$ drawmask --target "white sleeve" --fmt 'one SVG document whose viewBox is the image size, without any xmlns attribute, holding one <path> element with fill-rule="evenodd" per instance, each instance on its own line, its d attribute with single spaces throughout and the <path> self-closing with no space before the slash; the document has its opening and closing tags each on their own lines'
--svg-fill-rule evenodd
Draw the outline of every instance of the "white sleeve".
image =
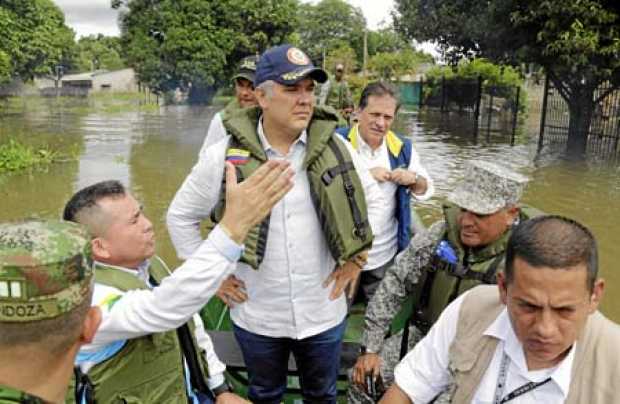
<svg viewBox="0 0 620 404">
<path fill-rule="evenodd" d="M 198 314 L 193 317 L 195 325 L 195 334 L 196 340 L 200 348 L 204 350 L 209 372 L 208 382 L 209 388 L 212 389 L 220 385 L 224 382 L 224 377 L 223 373 L 226 368 L 225 364 L 219 360 L 216 353 L 212 342 L 204 327 L 202 320 Z"/>
<path fill-rule="evenodd" d="M 200 230 L 200 222 L 208 217 L 218 201 L 224 172 L 224 158 L 228 143 L 228 135 L 225 138 L 207 148 L 183 183 L 173 199 L 167 213 L 166 221 L 170 237 L 180 259 L 188 259 L 200 245 L 202 241 Z"/>
<path fill-rule="evenodd" d="M 417 200 L 424 201 L 430 199 L 434 195 L 435 191 L 434 184 L 432 179 L 423 165 L 419 156 L 415 149 L 412 147 L 410 163 L 408 169 L 415 172 L 419 175 L 423 177 L 427 180 L 427 189 L 425 193 L 421 195 L 418 195 L 412 192 L 411 191 L 411 196 Z"/>
<path fill-rule="evenodd" d="M 163 279 L 160 285 L 152 289 L 144 289 L 132 290 L 118 296 L 107 296 L 101 301 L 93 303 L 102 306 L 102 321 L 97 331 L 92 344 L 84 347 L 85 351 L 92 351 L 112 342 L 134 338 L 175 329 L 185 323 L 206 304 L 215 293 L 223 280 L 235 270 L 236 263 L 242 252 L 243 248 L 230 239 L 217 225 L 207 239 L 194 254 L 170 275 Z"/>
<path fill-rule="evenodd" d="M 213 117 L 211 121 L 205 138 L 202 146 L 199 153 L 199 158 L 202 158 L 205 154 L 207 149 L 212 145 L 217 143 L 227 136 L 226 130 L 223 124 L 222 115 L 222 111 L 218 111 Z"/>
<path fill-rule="evenodd" d="M 336 138 L 345 144 L 351 156 L 353 164 L 361 181 L 365 196 L 369 223 L 374 232 L 382 223 L 382 210 L 385 208 L 386 204 L 383 193 L 380 188 L 377 182 L 372 176 L 367 166 L 359 156 L 351 144 L 340 136 L 336 134 Z"/>
<path fill-rule="evenodd" d="M 406 393 L 413 403 L 418 404 L 428 403 L 440 393 L 446 389 L 450 383 L 449 362 L 449 349 L 455 337 L 460 308 L 464 297 L 470 292 L 466 292 L 453 301 L 442 313 L 427 335 L 406 355 L 396 367 L 394 372 L 395 382 L 401 390 Z"/>
</svg>

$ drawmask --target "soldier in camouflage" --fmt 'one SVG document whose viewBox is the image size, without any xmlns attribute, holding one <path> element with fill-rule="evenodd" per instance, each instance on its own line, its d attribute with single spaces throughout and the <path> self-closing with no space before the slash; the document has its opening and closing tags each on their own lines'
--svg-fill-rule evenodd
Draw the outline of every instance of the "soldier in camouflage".
<svg viewBox="0 0 620 404">
<path fill-rule="evenodd" d="M 495 273 L 502 269 L 505 246 L 513 225 L 536 213 L 530 208 L 517 206 L 527 181 L 524 177 L 496 164 L 480 161 L 469 162 L 465 177 L 448 197 L 450 204 L 444 207 L 444 218 L 431 226 L 427 233 L 417 234 L 406 249 L 397 256 L 395 263 L 387 272 L 375 295 L 367 307 L 362 344 L 362 353 L 350 374 L 349 403 L 373 403 L 375 398 L 369 396 L 366 380 L 369 374 L 375 379 L 380 375 L 386 389 L 393 383 L 393 370 L 402 354 L 410 350 L 421 339 L 444 308 L 461 293 L 480 283 L 495 283 Z M 401 331 L 387 338 L 392 321 L 408 298 L 413 299 L 413 312 L 408 315 L 406 339 Z M 445 395 L 439 397 L 434 403 L 448 402 L 449 398 Z"/>
<path fill-rule="evenodd" d="M 26 221 L 17 223 L 0 224 L 0 403 L 25 403 L 64 402 L 67 386 L 73 373 L 73 361 L 82 343 L 91 341 L 100 321 L 99 309 L 91 307 L 93 269 L 90 251 L 90 237 L 82 227 L 72 223 L 56 221 Z"/>
</svg>

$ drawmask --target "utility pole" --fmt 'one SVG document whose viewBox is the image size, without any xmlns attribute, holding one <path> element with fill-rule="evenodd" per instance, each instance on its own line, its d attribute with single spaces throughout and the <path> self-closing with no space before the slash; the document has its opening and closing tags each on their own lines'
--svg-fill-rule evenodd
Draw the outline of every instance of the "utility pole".
<svg viewBox="0 0 620 404">
<path fill-rule="evenodd" d="M 363 46 L 363 68 L 362 66 L 363 77 L 367 77 L 367 61 L 368 57 L 367 40 L 367 36 L 368 32 L 366 28 L 364 31 Z"/>
</svg>

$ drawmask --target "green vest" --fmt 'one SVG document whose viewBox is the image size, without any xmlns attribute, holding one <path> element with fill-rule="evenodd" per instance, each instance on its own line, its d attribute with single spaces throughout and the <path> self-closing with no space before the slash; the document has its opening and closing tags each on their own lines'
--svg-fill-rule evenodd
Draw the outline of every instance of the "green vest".
<svg viewBox="0 0 620 404">
<path fill-rule="evenodd" d="M 225 108 L 220 111 L 221 117 L 223 121 L 227 116 L 229 116 L 242 108 L 238 101 L 236 97 L 234 97 L 225 107 Z"/>
<path fill-rule="evenodd" d="M 308 140 L 303 168 L 307 172 L 312 200 L 331 253 L 337 263 L 342 264 L 357 254 L 371 247 L 373 238 L 368 219 L 364 191 L 345 144 L 335 134 L 338 117 L 331 110 L 315 107 L 313 116 L 307 129 Z M 238 182 L 248 178 L 260 165 L 267 161 L 267 155 L 263 149 L 256 131 L 261 111 L 257 108 L 248 108 L 227 116 L 223 123 L 231 138 L 225 158 L 242 158 L 244 163 L 236 164 Z M 244 242 L 245 247 L 241 260 L 257 270 L 264 257 L 269 227 L 269 216 L 264 221 L 249 232 Z M 207 224 L 208 232 L 222 219 L 225 206 L 225 182 L 217 206 L 215 207 Z"/>
<path fill-rule="evenodd" d="M 496 283 L 496 273 L 504 269 L 504 254 L 511 231 L 507 231 L 496 241 L 479 249 L 469 249 L 467 256 L 465 248 L 461 243 L 457 219 L 460 208 L 453 206 L 444 206 L 444 214 L 446 226 L 443 236 L 439 240 L 447 240 L 454 249 L 458 257 L 458 262 L 464 264 L 462 270 L 467 272 L 455 274 L 453 268 L 437 259 L 434 254 L 435 246 L 433 246 L 433 259 L 425 266 L 420 279 L 413 290 L 414 300 L 414 310 L 411 321 L 425 334 L 449 303 L 466 291 L 481 284 Z M 519 220 L 523 221 L 543 213 L 534 208 L 525 206 L 520 209 Z"/>
<path fill-rule="evenodd" d="M 17 403 L 24 404 L 42 404 L 46 402 L 38 397 L 12 388 L 7 386 L 0 385 L 0 404 L 13 404 Z"/>
<path fill-rule="evenodd" d="M 98 404 L 111 403 L 180 403 L 187 404 L 188 400 L 183 359 L 183 352 L 177 330 L 172 330 L 165 332 L 127 340 L 124 347 L 112 357 L 96 365 L 88 371 L 88 377 L 93 385 L 94 399 Z M 125 291 L 148 288 L 143 282 L 135 276 L 118 269 L 98 264 L 95 271 L 95 282 Z M 208 372 L 207 364 L 204 358 L 204 353 L 199 349 L 193 334 L 193 322 L 189 320 L 192 344 L 198 358 L 185 358 L 191 370 L 190 362 L 199 363 L 205 385 Z M 156 256 L 151 259 L 149 272 L 153 280 L 158 283 L 171 273 L 160 258 Z M 73 403 L 73 382 L 67 395 Z M 197 388 L 196 384 L 192 382 L 192 387 Z"/>
</svg>

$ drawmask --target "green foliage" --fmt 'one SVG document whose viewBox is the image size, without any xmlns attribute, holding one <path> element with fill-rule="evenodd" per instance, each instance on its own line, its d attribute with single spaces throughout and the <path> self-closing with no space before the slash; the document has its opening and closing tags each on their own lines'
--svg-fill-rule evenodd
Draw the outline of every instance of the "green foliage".
<svg viewBox="0 0 620 404">
<path fill-rule="evenodd" d="M 50 164 L 58 159 L 58 153 L 47 148 L 34 149 L 19 142 L 14 139 L 10 139 L 7 143 L 0 145 L 0 174 L 24 170 L 24 169 L 36 167 L 41 168 Z"/>
<path fill-rule="evenodd" d="M 75 53 L 74 32 L 65 25 L 63 12 L 50 0 L 3 0 L 0 5 L 0 52 L 8 56 L 10 61 L 10 68 L 7 75 L 6 62 L 5 57 L 0 56 L 0 77 L 11 77 L 18 76 L 25 80 L 31 79 L 36 75 L 51 74 L 57 64 L 70 65 Z"/>
<path fill-rule="evenodd" d="M 414 74 L 416 67 L 423 63 L 433 63 L 433 57 L 423 52 L 415 51 L 411 49 L 404 49 L 404 50 L 392 52 L 382 52 L 377 54 L 370 58 L 368 68 L 377 78 L 390 80 L 399 78 L 400 76 L 408 74 Z"/>
<path fill-rule="evenodd" d="M 347 79 L 351 93 L 354 105 L 358 106 L 361 95 L 362 90 L 368 85 L 370 81 L 370 77 L 365 77 L 362 75 L 349 75 Z"/>
<path fill-rule="evenodd" d="M 11 64 L 10 57 L 4 51 L 0 50 L 0 85 L 4 83 L 9 82 L 11 78 Z"/>
<path fill-rule="evenodd" d="M 262 51 L 269 46 L 283 42 L 293 30 L 297 8 L 297 0 L 230 0 L 214 1 L 192 0 L 163 0 L 155 2 L 148 0 L 117 1 L 115 5 L 125 4 L 128 8 L 121 15 L 121 40 L 128 64 L 134 67 L 141 81 L 157 92 L 165 92 L 178 87 L 190 90 L 190 95 L 197 89 L 206 88 L 225 81 L 230 75 L 236 63 L 244 56 Z"/>
<path fill-rule="evenodd" d="M 521 111 L 525 111 L 526 101 L 527 97 L 523 88 L 523 79 L 517 70 L 511 66 L 499 65 L 493 63 L 483 58 L 471 60 L 461 60 L 456 67 L 444 66 L 437 66 L 430 69 L 426 74 L 426 80 L 424 88 L 424 98 L 438 96 L 441 92 L 442 80 L 445 80 L 445 84 L 449 86 L 459 83 L 471 82 L 471 86 L 478 85 L 472 83 L 477 81 L 479 76 L 482 80 L 483 93 L 489 91 L 491 87 L 495 87 L 494 96 L 505 98 L 513 101 L 516 97 L 517 88 L 521 88 L 520 93 L 520 103 L 519 107 Z M 475 95 L 470 99 L 475 99 Z"/>
<path fill-rule="evenodd" d="M 350 47 L 354 49 L 359 63 L 363 59 L 363 39 L 366 22 L 361 9 L 353 6 L 343 0 L 321 0 L 315 5 L 308 3 L 300 4 L 296 31 L 299 35 L 299 45 L 317 64 L 323 60 L 323 50 L 327 55 L 332 53 L 335 48 Z"/>
<path fill-rule="evenodd" d="M 101 69 L 110 70 L 118 70 L 124 68 L 125 64 L 121 57 L 121 46 L 120 39 L 116 37 L 107 37 L 101 34 L 79 38 L 77 45 L 77 59 L 75 63 L 75 70 L 80 72 L 97 70 Z"/>
<path fill-rule="evenodd" d="M 357 69 L 358 66 L 355 52 L 352 48 L 345 44 L 340 44 L 339 46 L 333 49 L 328 53 L 326 57 L 325 66 L 326 70 L 334 72 L 337 64 L 342 64 L 345 68 L 345 72 L 351 72 Z"/>
<path fill-rule="evenodd" d="M 387 28 L 383 28 L 376 31 L 369 31 L 367 37 L 367 41 L 368 55 L 371 56 L 380 53 L 386 53 L 395 52 L 412 48 L 410 45 L 399 33 L 397 33 L 392 26 Z"/>
</svg>

